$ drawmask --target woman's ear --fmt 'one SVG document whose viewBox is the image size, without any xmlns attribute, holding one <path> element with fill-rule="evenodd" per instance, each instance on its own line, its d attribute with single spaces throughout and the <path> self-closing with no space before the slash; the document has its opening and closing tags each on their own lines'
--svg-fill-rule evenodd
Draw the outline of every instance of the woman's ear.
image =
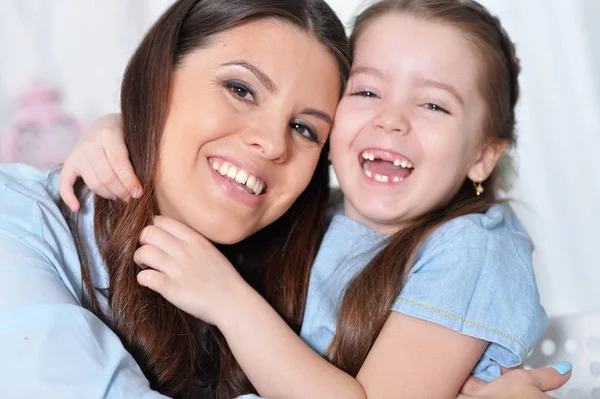
<svg viewBox="0 0 600 399">
<path fill-rule="evenodd" d="M 467 174 L 468 178 L 477 183 L 485 181 L 492 173 L 499 159 L 506 149 L 508 145 L 508 141 L 503 139 L 490 141 L 485 144 L 480 156 L 474 164 L 472 165 Z"/>
</svg>

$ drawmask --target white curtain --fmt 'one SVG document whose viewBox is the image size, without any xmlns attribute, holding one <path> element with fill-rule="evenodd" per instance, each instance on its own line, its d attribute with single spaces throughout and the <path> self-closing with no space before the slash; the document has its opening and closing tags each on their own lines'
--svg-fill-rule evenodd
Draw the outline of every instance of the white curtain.
<svg viewBox="0 0 600 399">
<path fill-rule="evenodd" d="M 551 315 L 600 311 L 600 265 L 595 252 L 600 243 L 600 170 L 596 154 L 600 149 L 600 37 L 600 0 L 481 0 L 499 17 L 517 45 L 522 64 L 522 96 L 518 111 L 519 141 L 516 156 L 519 178 L 511 196 L 516 199 L 515 206 L 536 245 L 535 265 L 543 302 Z M 42 78 L 62 90 L 64 107 L 88 124 L 100 114 L 117 111 L 120 79 L 127 61 L 144 32 L 172 0 L 0 0 L 0 135 L 17 108 L 17 96 L 35 76 Z M 365 2 L 357 0 L 329 0 L 345 22 L 349 22 L 356 9 Z"/>
</svg>

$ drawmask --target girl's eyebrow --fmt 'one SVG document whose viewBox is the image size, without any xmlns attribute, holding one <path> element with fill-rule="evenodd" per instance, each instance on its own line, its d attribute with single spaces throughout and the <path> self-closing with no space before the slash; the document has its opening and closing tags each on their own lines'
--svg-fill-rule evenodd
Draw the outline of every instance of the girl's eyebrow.
<svg viewBox="0 0 600 399">
<path fill-rule="evenodd" d="M 443 90 L 447 92 L 453 96 L 458 100 L 460 104 L 464 106 L 465 102 L 463 98 L 460 94 L 457 89 L 455 89 L 452 85 L 444 83 L 430 79 L 426 79 L 420 82 L 422 85 L 437 88 Z"/>
<path fill-rule="evenodd" d="M 378 70 L 376 68 L 364 66 L 356 66 L 358 67 L 353 67 L 351 70 L 350 76 L 353 76 L 359 74 L 367 74 L 374 75 L 379 78 L 383 78 L 383 74 Z"/>
</svg>

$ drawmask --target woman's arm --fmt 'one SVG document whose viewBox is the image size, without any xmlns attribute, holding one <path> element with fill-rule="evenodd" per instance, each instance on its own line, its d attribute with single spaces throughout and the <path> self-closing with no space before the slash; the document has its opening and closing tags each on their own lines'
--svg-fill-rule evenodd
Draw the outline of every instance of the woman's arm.
<svg viewBox="0 0 600 399">
<path fill-rule="evenodd" d="M 150 389 L 148 382 L 133 358 L 125 349 L 116 335 L 96 316 L 82 307 L 65 286 L 54 266 L 39 253 L 17 239 L 0 233 L 0 348 L 3 366 L 0 375 L 0 396 L 10 398 L 36 398 L 40 397 L 73 398 L 134 398 L 157 399 L 166 397 Z"/>
</svg>

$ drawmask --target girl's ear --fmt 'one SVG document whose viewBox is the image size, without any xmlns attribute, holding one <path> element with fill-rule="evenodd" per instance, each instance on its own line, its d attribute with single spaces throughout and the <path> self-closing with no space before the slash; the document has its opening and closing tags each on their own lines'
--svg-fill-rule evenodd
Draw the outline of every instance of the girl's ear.
<svg viewBox="0 0 600 399">
<path fill-rule="evenodd" d="M 469 179 L 477 183 L 485 181 L 492 173 L 500 157 L 504 152 L 508 145 L 508 141 L 503 139 L 490 140 L 484 147 L 478 160 L 472 165 L 467 174 Z"/>
</svg>

